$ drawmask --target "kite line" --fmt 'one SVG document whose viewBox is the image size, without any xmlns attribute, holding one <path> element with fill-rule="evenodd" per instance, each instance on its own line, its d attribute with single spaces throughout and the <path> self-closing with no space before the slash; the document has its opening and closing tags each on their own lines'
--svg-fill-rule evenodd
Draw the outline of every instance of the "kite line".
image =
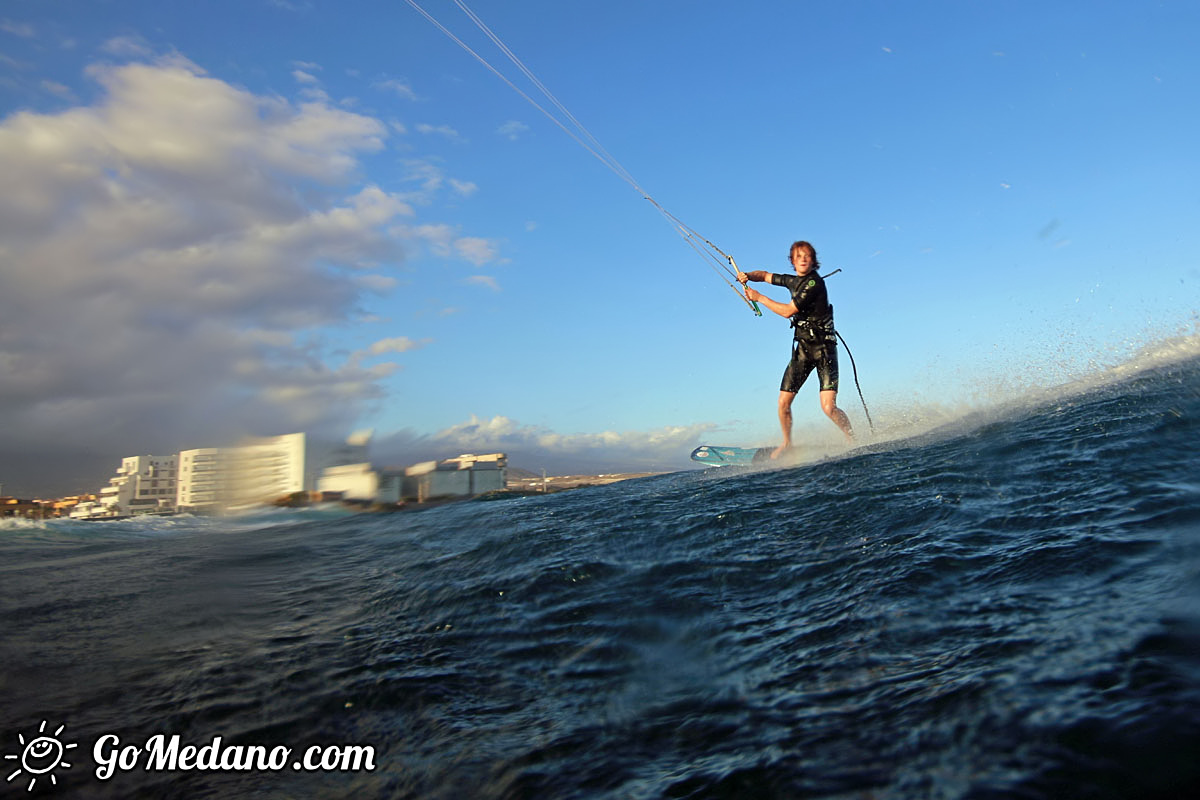
<svg viewBox="0 0 1200 800">
<path fill-rule="evenodd" d="M 733 257 L 671 213 L 659 203 L 638 183 L 624 166 L 604 148 L 596 138 L 554 95 L 482 19 L 461 0 L 452 1 L 475 25 L 513 64 L 538 91 L 547 103 L 554 108 L 561 117 L 549 110 L 434 17 L 414 0 L 405 0 L 408 4 L 451 40 L 495 75 L 654 206 L 685 241 L 757 315 L 761 317 L 761 311 L 757 303 L 750 301 L 736 283 L 736 275 L 739 270 Z"/>
</svg>

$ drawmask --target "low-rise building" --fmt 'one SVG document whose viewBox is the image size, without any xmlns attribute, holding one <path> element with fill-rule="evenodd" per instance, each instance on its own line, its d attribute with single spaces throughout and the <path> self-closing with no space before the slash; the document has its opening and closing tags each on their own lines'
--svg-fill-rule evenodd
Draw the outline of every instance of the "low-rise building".
<svg viewBox="0 0 1200 800">
<path fill-rule="evenodd" d="M 425 462 L 409 467 L 405 470 L 402 492 L 404 498 L 420 502 L 455 497 L 469 497 L 503 489 L 506 483 L 506 454 L 497 453 L 484 455 L 468 454 L 445 460 Z"/>
<path fill-rule="evenodd" d="M 460 497 L 470 497 L 506 488 L 506 454 L 495 453 L 484 455 L 468 454 L 445 460 L 424 462 L 406 468 L 376 470 L 366 463 L 326 467 L 318 481 L 318 490 L 325 496 L 352 502 L 372 502 L 382 505 L 393 505 L 406 501 L 422 502 Z"/>
<path fill-rule="evenodd" d="M 0 498 L 0 518 L 8 517 L 12 518 L 19 517 L 31 519 L 43 519 L 54 514 L 52 509 L 48 510 L 47 504 L 39 500 L 29 500 L 5 496 Z"/>
<path fill-rule="evenodd" d="M 379 502 L 380 474 L 372 468 L 368 462 L 327 467 L 317 481 L 317 490 L 323 496 L 335 496 L 339 499 L 347 502 L 370 503 Z"/>
</svg>

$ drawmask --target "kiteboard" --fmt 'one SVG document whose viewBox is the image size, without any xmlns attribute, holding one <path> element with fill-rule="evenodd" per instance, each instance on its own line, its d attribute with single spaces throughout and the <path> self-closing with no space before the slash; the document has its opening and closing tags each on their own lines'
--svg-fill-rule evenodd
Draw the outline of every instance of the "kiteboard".
<svg viewBox="0 0 1200 800">
<path fill-rule="evenodd" d="M 691 453 L 691 459 L 700 463 L 712 466 L 739 465 L 748 465 L 770 461 L 771 454 L 774 448 L 770 447 L 749 448 L 701 445 Z"/>
</svg>

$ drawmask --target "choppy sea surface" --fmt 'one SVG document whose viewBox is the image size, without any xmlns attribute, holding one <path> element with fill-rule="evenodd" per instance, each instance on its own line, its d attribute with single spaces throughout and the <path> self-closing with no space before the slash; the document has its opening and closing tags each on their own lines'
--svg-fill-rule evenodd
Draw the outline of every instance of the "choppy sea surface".
<svg viewBox="0 0 1200 800">
<path fill-rule="evenodd" d="M 3 523 L 0 540 L 0 758 L 0 795 L 18 797 L 777 798 L 1174 798 L 1200 795 L 1200 359 L 1189 357 L 1133 369 L 1026 404 L 968 416 L 940 429 L 801 466 L 756 471 L 696 470 L 547 496 L 449 505 L 415 513 L 358 516 L 332 510 L 270 512 L 235 518 L 174 517 L 107 523 Z M 147 770 L 144 745 L 158 733 L 192 745 L 287 747 L 294 755 L 313 745 L 369 745 L 375 749 L 372 771 Z M 141 763 L 100 781 L 94 745 L 109 735 Z M 71 747 L 49 772 L 21 759 L 34 738 L 51 735 Z"/>
</svg>

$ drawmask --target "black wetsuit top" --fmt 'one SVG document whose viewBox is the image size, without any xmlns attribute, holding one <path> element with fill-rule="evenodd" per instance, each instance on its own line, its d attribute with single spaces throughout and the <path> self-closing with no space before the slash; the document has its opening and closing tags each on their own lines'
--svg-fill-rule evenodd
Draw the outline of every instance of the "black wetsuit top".
<svg viewBox="0 0 1200 800">
<path fill-rule="evenodd" d="M 825 282 L 814 270 L 803 276 L 792 274 L 769 274 L 770 284 L 786 287 L 791 294 L 792 301 L 797 310 L 790 320 L 795 330 L 795 339 L 822 339 L 834 337 L 833 316 L 833 308 L 829 302 Z"/>
<path fill-rule="evenodd" d="M 781 382 L 781 391 L 797 392 L 814 369 L 818 372 L 821 391 L 838 389 L 838 361 L 832 306 L 829 302 L 825 282 L 814 270 L 805 275 L 771 273 L 768 279 L 771 284 L 787 287 L 797 311 L 790 319 L 794 329 L 792 356 Z"/>
</svg>

